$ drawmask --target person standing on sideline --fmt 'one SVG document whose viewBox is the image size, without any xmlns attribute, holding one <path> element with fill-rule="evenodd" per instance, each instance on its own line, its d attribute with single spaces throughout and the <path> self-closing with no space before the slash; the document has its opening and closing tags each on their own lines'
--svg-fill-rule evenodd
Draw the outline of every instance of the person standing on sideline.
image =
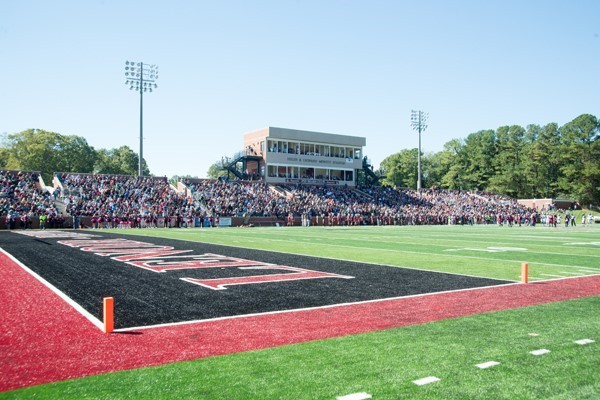
<svg viewBox="0 0 600 400">
<path fill-rule="evenodd" d="M 47 215 L 43 213 L 39 215 L 39 221 L 40 229 L 44 230 L 46 229 L 46 225 Z"/>
</svg>

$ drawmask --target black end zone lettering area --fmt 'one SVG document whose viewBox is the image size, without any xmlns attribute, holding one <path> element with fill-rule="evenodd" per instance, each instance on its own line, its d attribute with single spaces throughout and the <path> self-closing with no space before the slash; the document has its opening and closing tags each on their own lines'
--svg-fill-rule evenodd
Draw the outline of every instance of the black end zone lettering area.
<svg viewBox="0 0 600 400">
<path fill-rule="evenodd" d="M 191 250 L 187 255 L 198 255 L 209 253 L 266 263 L 349 276 L 353 279 L 323 278 L 226 286 L 225 290 L 213 290 L 181 279 L 213 279 L 294 273 L 290 271 L 261 270 L 233 267 L 173 270 L 159 273 L 58 243 L 65 240 L 78 240 L 74 238 L 37 238 L 9 232 L 0 233 L 0 246 L 99 319 L 102 319 L 102 298 L 110 296 L 115 297 L 115 325 L 116 329 L 288 310 L 396 297 L 509 283 L 504 281 L 337 260 L 326 259 L 159 238 L 124 235 L 93 231 L 77 231 L 81 234 L 96 235 L 98 240 L 119 238 L 164 246 L 171 246 L 176 250 Z"/>
</svg>

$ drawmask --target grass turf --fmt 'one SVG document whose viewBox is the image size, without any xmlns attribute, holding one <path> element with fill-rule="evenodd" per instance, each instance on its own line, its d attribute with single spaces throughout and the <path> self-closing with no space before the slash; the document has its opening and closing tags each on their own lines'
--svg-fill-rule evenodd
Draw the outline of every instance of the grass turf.
<svg viewBox="0 0 600 400">
<path fill-rule="evenodd" d="M 376 399 L 416 398 L 423 399 L 588 399 L 597 398 L 600 391 L 600 337 L 600 296 L 448 320 L 403 328 L 268 349 L 143 369 L 115 373 L 27 388 L 0 394 L 0 398 L 122 399 L 191 398 L 216 399 L 333 399 L 337 396 L 359 392 L 368 392 Z M 414 385 L 411 381 L 428 376 L 436 376 L 442 381 L 421 387 Z M 483 371 L 474 366 L 487 361 L 499 361 L 500 365 Z M 548 354 L 534 357 L 529 351 L 544 348 L 552 351 Z M 577 345 L 573 341 L 586 338 L 598 341 L 585 346 Z"/>
<path fill-rule="evenodd" d="M 264 399 L 330 399 L 346 394 L 365 391 L 381 399 L 411 398 L 582 399 L 598 398 L 600 391 L 600 354 L 597 343 L 585 346 L 575 345 L 572 340 L 588 338 L 599 341 L 600 323 L 600 297 L 585 299 L 443 321 L 423 325 L 156 367 L 104 375 L 1 393 L 0 398 L 149 398 Z M 324 228 L 184 229 L 160 229 L 113 231 L 119 233 L 165 237 L 299 254 L 310 255 L 503 279 L 518 280 L 521 261 L 529 261 L 532 280 L 600 273 L 599 226 L 569 228 L 474 226 Z M 420 388 L 410 381 L 432 375 L 442 381 Z M 473 365 L 492 360 L 503 363 L 488 370 L 479 370 Z M 537 357 L 531 356 L 528 351 L 547 347 L 552 353 Z M 529 336 L 533 331 L 541 336 Z"/>
</svg>

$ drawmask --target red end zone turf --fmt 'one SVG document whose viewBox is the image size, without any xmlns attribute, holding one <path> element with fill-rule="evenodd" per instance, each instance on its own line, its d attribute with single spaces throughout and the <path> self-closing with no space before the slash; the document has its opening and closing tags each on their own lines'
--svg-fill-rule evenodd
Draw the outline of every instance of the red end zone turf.
<svg viewBox="0 0 600 400">
<path fill-rule="evenodd" d="M 492 311 L 521 307 L 588 296 L 600 295 L 600 276 L 583 277 L 529 284 L 519 284 L 370 302 L 350 305 L 282 313 L 235 318 L 140 330 L 135 332 L 104 334 L 88 320 L 4 254 L 0 253 L 0 350 L 0 391 L 108 372 L 163 364 L 206 357 L 385 329 Z"/>
</svg>

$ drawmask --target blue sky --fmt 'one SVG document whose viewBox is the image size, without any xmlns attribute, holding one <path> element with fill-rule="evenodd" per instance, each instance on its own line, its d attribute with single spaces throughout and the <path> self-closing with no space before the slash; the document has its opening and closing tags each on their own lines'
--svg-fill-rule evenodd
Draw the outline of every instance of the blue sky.
<svg viewBox="0 0 600 400">
<path fill-rule="evenodd" d="M 477 131 L 512 124 L 563 124 L 584 113 L 599 115 L 600 73 L 600 1 L 327 1 L 95 1 L 47 1 L 3 0 L 0 4 L 0 133 L 15 133 L 31 127 L 85 137 L 94 148 L 113 148 L 125 145 L 139 151 L 139 96 L 125 85 L 124 69 L 126 59 L 160 65 L 159 89 L 144 97 L 144 156 L 153 174 L 205 176 L 209 165 L 242 149 L 242 133 L 270 126 L 367 137 L 365 152 L 376 166 L 386 157 L 402 149 L 418 147 L 418 136 L 410 127 L 411 108 L 429 112 L 429 125 L 422 138 L 424 152 L 441 151 L 445 142 Z"/>
</svg>

